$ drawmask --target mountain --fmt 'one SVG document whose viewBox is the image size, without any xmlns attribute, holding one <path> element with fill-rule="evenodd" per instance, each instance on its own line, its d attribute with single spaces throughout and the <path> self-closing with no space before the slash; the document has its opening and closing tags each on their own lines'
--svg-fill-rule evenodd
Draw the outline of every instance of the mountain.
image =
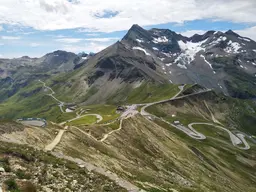
<svg viewBox="0 0 256 192">
<path fill-rule="evenodd" d="M 232 31 L 223 32 L 209 31 L 204 34 L 187 37 L 165 29 L 156 29 L 146 30 L 134 24 L 123 39 L 96 54 L 75 54 L 63 51 L 57 51 L 38 58 L 25 57 L 10 60 L 4 59 L 0 60 L 0 187 L 5 191 L 97 191 L 168 192 L 213 192 L 217 191 L 230 192 L 255 191 L 256 181 L 255 173 L 256 169 L 256 139 L 255 64 L 255 41 L 240 36 Z"/>
<path fill-rule="evenodd" d="M 65 72 L 72 71 L 75 66 L 76 65 L 83 61 L 83 59 L 75 54 L 70 52 L 63 51 L 59 51 L 61 50 L 49 53 L 40 58 L 31 58 L 27 56 L 19 58 L 11 59 L 0 59 L 0 102 L 7 98 L 12 96 L 20 90 L 20 88 L 25 87 L 35 80 L 48 78 L 55 74 L 57 74 Z"/>
<path fill-rule="evenodd" d="M 171 82 L 177 84 L 196 83 L 208 88 L 211 88 L 230 96 L 242 98 L 255 98 L 255 83 L 254 83 L 256 75 L 256 42 L 248 38 L 240 36 L 232 31 L 230 30 L 224 33 L 216 31 L 209 31 L 202 35 L 194 35 L 189 38 L 176 33 L 170 30 L 162 29 L 157 29 L 145 30 L 137 25 L 134 25 L 128 32 L 122 41 L 128 43 L 134 48 L 146 52 L 161 66 L 162 72 L 166 74 Z"/>
<path fill-rule="evenodd" d="M 69 102 L 84 102 L 87 104 L 112 102 L 110 103 L 118 103 L 127 102 L 130 92 L 141 85 L 148 84 L 154 84 L 152 86 L 169 84 L 168 78 L 164 76 L 164 74 L 161 69 L 159 61 L 157 61 L 141 52 L 132 49 L 130 44 L 125 41 L 120 41 L 93 56 L 83 65 L 73 72 L 71 76 L 68 74 L 50 81 L 57 93 L 61 93 L 59 96 L 65 95 L 65 99 L 68 99 Z M 65 78 L 65 84 L 63 81 Z"/>
<path fill-rule="evenodd" d="M 194 35 L 191 37 L 186 37 L 167 29 L 156 29 L 146 30 L 137 25 L 133 25 L 124 38 L 120 41 L 91 57 L 87 62 L 77 66 L 80 70 L 74 71 L 73 76 L 68 75 L 62 78 L 68 83 L 63 84 L 62 80 L 58 81 L 54 81 L 54 88 L 59 92 L 64 93 L 70 102 L 84 102 L 88 104 L 99 103 L 103 103 L 110 101 L 115 103 L 127 101 L 125 94 L 130 92 L 139 85 L 150 82 L 156 86 L 170 83 L 177 84 L 198 84 L 202 86 L 233 97 L 245 99 L 251 98 L 255 98 L 256 94 L 255 80 L 256 76 L 256 42 L 248 38 L 242 37 L 230 30 L 224 33 L 216 31 L 209 31 L 202 35 Z"/>
<path fill-rule="evenodd" d="M 62 51 L 58 51 L 47 54 L 41 58 L 35 58 L 23 57 L 18 59 L 8 60 L 1 60 L 1 83 L 0 100 L 3 101 L 19 92 L 20 88 L 25 87 L 24 93 L 18 94 L 16 100 L 25 99 L 23 95 L 32 95 L 40 90 L 37 86 L 32 87 L 28 93 L 26 90 L 34 80 L 43 80 L 55 90 L 56 96 L 67 103 L 80 104 L 100 104 L 107 103 L 112 104 L 139 103 L 152 97 L 156 98 L 161 96 L 163 98 L 163 93 L 172 88 L 177 89 L 178 84 L 198 84 L 206 88 L 214 90 L 236 98 L 247 99 L 255 98 L 256 92 L 255 76 L 256 74 L 256 43 L 252 40 L 248 38 L 242 37 L 230 30 L 224 33 L 217 31 L 209 31 L 202 35 L 195 34 L 191 37 L 186 37 L 167 29 L 156 29 L 146 30 L 137 25 L 133 25 L 121 41 L 119 41 L 102 51 L 96 54 L 87 54 L 83 53 L 79 55 Z M 161 92 L 152 91 L 156 88 L 163 90 Z M 139 91 L 142 95 L 140 97 L 136 96 Z"/>
</svg>

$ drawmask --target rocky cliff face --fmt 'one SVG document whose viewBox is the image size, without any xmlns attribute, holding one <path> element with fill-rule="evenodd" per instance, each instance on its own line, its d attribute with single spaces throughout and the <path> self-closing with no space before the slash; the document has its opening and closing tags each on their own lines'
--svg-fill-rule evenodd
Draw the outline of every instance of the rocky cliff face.
<svg viewBox="0 0 256 192">
<path fill-rule="evenodd" d="M 133 25 L 121 42 L 129 44 L 128 48 L 152 58 L 161 68 L 163 72 L 169 79 L 173 83 L 196 83 L 208 88 L 211 88 L 230 96 L 242 98 L 254 98 L 256 94 L 255 90 L 256 68 L 256 42 L 248 38 L 240 36 L 232 31 L 230 30 L 224 33 L 217 31 L 209 31 L 202 35 L 195 34 L 191 37 L 185 37 L 170 30 L 162 29 L 157 29 L 145 30 L 137 25 Z"/>
</svg>

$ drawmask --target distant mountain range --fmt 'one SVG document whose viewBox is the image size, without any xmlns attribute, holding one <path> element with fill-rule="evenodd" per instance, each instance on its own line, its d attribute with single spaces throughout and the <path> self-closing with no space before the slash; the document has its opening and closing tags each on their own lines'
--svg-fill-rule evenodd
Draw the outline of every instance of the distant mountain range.
<svg viewBox="0 0 256 192">
<path fill-rule="evenodd" d="M 37 79 L 51 79 L 60 73 L 66 83 L 59 81 L 54 81 L 55 87 L 71 97 L 69 99 L 75 102 L 84 102 L 88 103 L 103 102 L 110 99 L 115 100 L 116 94 L 124 93 L 146 82 L 152 82 L 162 84 L 198 84 L 204 87 L 212 89 L 230 96 L 244 99 L 256 97 L 256 42 L 248 38 L 240 36 L 230 30 L 224 33 L 217 31 L 209 31 L 202 35 L 195 34 L 191 37 L 186 37 L 167 29 L 156 29 L 146 30 L 137 25 L 133 25 L 123 39 L 114 44 L 102 51 L 96 54 L 92 54 L 81 53 L 77 55 L 73 53 L 62 51 L 57 51 L 47 54 L 40 58 L 31 58 L 27 56 L 15 59 L 0 59 L 0 102 L 17 93 L 19 89 L 28 85 L 33 81 Z M 118 98 L 116 102 L 126 100 Z"/>
</svg>

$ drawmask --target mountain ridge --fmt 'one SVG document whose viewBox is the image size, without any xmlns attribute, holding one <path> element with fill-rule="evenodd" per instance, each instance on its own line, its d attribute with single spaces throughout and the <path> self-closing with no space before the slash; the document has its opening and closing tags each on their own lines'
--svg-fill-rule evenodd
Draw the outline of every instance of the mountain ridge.
<svg viewBox="0 0 256 192">
<path fill-rule="evenodd" d="M 211 31 L 203 35 L 194 35 L 189 38 L 168 30 L 154 29 L 146 30 L 135 24 L 124 38 L 96 54 L 75 54 L 62 51 L 53 52 L 36 59 L 26 57 L 7 62 L 0 59 L 0 143 L 0 165 L 11 171 L 11 175 L 7 174 L 0 178 L 0 182 L 12 179 L 11 183 L 17 182 L 17 187 L 22 187 L 23 182 L 30 182 L 41 191 L 57 190 L 62 191 L 146 191 L 150 192 L 177 191 L 206 192 L 221 191 L 230 192 L 255 191 L 256 146 L 255 135 L 256 110 L 255 95 L 255 56 L 254 49 L 255 43 L 231 33 L 215 32 Z M 7 68 L 14 62 L 13 68 Z M 69 160 L 64 162 L 59 159 Z"/>
</svg>

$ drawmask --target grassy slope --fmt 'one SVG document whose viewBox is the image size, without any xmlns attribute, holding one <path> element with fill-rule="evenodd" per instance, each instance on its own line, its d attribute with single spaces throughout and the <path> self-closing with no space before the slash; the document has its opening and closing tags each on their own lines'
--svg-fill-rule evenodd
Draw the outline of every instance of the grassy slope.
<svg viewBox="0 0 256 192">
<path fill-rule="evenodd" d="M 149 83 L 145 83 L 140 86 L 141 87 L 136 88 L 130 93 L 128 95 L 127 102 L 130 103 L 146 103 L 163 100 L 173 97 L 179 90 L 178 87 L 178 85 L 168 84 L 159 84 Z"/>
<path fill-rule="evenodd" d="M 198 141 L 191 138 L 174 128 L 160 121 L 151 122 L 139 116 L 123 121 L 123 129 L 107 138 L 107 145 L 94 141 L 73 128 L 70 132 L 64 135 L 62 142 L 58 145 L 57 150 L 63 151 L 71 156 L 83 158 L 112 170 L 140 186 L 148 191 L 162 192 L 166 189 L 175 189 L 181 192 L 210 192 L 214 191 L 233 192 L 240 192 L 244 191 L 253 192 L 256 179 L 253 175 L 255 167 L 246 163 L 251 161 L 256 163 L 253 159 L 255 155 L 255 145 L 251 144 L 252 149 L 248 151 L 243 151 L 235 148 L 231 143 L 228 136 L 220 130 L 217 131 L 213 128 L 209 127 L 195 126 L 199 131 L 203 130 L 208 137 L 203 141 Z M 101 134 L 88 131 L 97 136 Z M 92 125 L 85 129 L 94 129 Z M 96 130 L 101 129 L 101 127 L 94 126 Z M 192 186 L 188 186 L 187 182 L 192 184 Z M 243 158 L 242 162 L 238 157 Z"/>
<path fill-rule="evenodd" d="M 212 122 L 210 113 L 206 106 L 205 107 L 204 101 L 206 102 L 210 109 L 217 119 L 228 127 L 232 129 L 240 129 L 240 130 L 254 135 L 256 134 L 256 130 L 254 126 L 256 122 L 256 106 L 255 102 L 248 100 L 243 100 L 222 96 L 224 95 L 218 95 L 212 92 L 211 92 L 171 102 L 161 105 L 150 106 L 147 110 L 156 115 L 164 118 L 171 121 L 175 120 L 179 120 L 183 123 L 186 124 L 190 122 Z M 176 117 L 172 118 L 172 114 L 176 114 Z"/>
<path fill-rule="evenodd" d="M 95 123 L 97 120 L 96 116 L 92 116 L 94 115 L 90 116 L 86 116 L 79 119 L 73 121 L 67 124 L 70 125 L 89 125 Z"/>
<path fill-rule="evenodd" d="M 88 106 L 82 106 L 81 109 L 83 109 L 87 111 L 87 113 L 95 114 L 99 114 L 103 117 L 103 121 L 100 123 L 103 123 L 111 121 L 119 117 L 121 115 L 116 113 L 116 107 L 118 106 L 112 105 L 90 105 Z"/>
<path fill-rule="evenodd" d="M 76 116 L 74 113 L 68 113 L 62 114 L 55 100 L 53 100 L 50 96 L 46 95 L 47 93 L 48 92 L 43 92 L 43 89 L 40 89 L 40 91 L 35 93 L 34 94 L 33 91 L 39 89 L 37 88 L 42 88 L 42 84 L 38 82 L 35 82 L 30 85 L 26 87 L 21 89 L 18 93 L 8 99 L 8 101 L 0 104 L 0 116 L 1 118 L 10 119 L 14 119 L 24 117 L 36 117 L 45 118 L 45 119 L 54 121 L 61 122 L 64 120 L 69 119 Z M 33 94 L 30 95 L 30 93 L 33 93 Z"/>
<path fill-rule="evenodd" d="M 79 104 L 79 97 L 76 97 L 76 92 L 80 86 L 74 78 L 78 78 L 79 71 L 75 71 L 68 74 L 61 74 L 45 81 L 47 85 L 51 87 L 56 92 L 55 97 L 62 101 L 69 103 L 69 102 L 76 103 L 82 108 L 89 108 L 94 113 L 102 114 L 105 122 L 110 121 L 118 117 L 118 114 L 115 114 L 116 105 L 139 103 L 145 103 L 170 98 L 179 91 L 178 86 L 170 84 L 162 84 L 145 81 L 137 88 L 132 88 L 134 85 L 127 84 L 119 89 L 117 92 L 113 92 L 105 101 L 103 97 L 102 103 L 106 103 L 111 105 L 111 107 L 104 109 L 106 105 L 101 105 L 83 106 L 83 104 Z M 45 92 L 40 82 L 35 81 L 23 88 L 17 93 L 6 101 L 0 104 L 0 117 L 3 118 L 14 119 L 22 117 L 37 117 L 44 118 L 51 121 L 60 122 L 70 119 L 76 116 L 75 113 L 68 113 L 62 114 L 55 100 L 46 95 L 49 91 Z M 92 97 L 98 90 L 93 86 L 89 91 L 84 94 L 82 88 L 80 96 L 85 100 L 90 97 Z M 72 84 L 71 89 L 67 88 Z"/>
</svg>

